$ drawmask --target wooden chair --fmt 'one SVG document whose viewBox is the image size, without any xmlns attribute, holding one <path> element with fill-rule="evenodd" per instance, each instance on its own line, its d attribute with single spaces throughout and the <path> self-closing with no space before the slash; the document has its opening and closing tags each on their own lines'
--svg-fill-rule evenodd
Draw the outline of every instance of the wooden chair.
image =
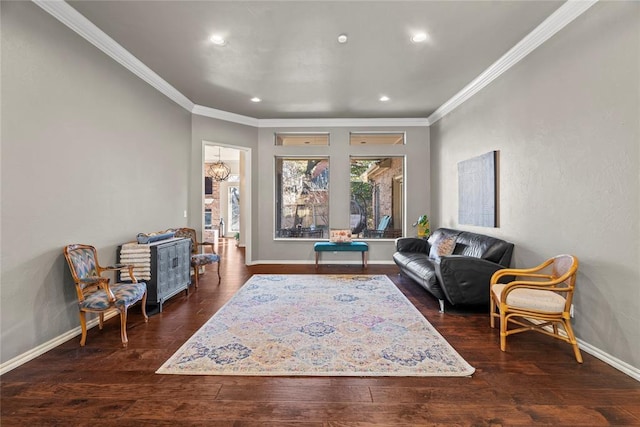
<svg viewBox="0 0 640 427">
<path fill-rule="evenodd" d="M 121 322 L 121 338 L 123 347 L 127 348 L 128 340 L 126 329 L 127 315 L 128 308 L 140 300 L 145 323 L 149 321 L 146 312 L 146 306 L 147 290 L 146 283 L 137 281 L 133 272 L 133 266 L 120 264 L 103 267 L 99 265 L 95 247 L 81 244 L 73 244 L 65 247 L 63 251 L 75 283 L 78 300 L 82 334 L 80 345 L 85 346 L 87 334 L 86 312 L 99 313 L 99 328 L 103 329 L 104 316 L 105 312 L 115 309 L 119 311 Z M 121 282 L 110 284 L 110 279 L 101 275 L 106 271 L 114 271 L 116 275 L 119 270 L 127 270 L 132 282 Z"/>
<path fill-rule="evenodd" d="M 529 269 L 502 269 L 493 274 L 490 283 L 490 295 L 491 301 L 490 324 L 494 328 L 496 318 L 500 318 L 500 349 L 506 351 L 506 336 L 513 334 L 533 330 L 564 341 L 572 345 L 577 363 L 583 363 L 582 357 L 571 325 L 570 312 L 575 286 L 578 263 L 577 258 L 571 255 L 559 255 Z M 506 277 L 513 281 L 506 283 L 499 283 L 500 279 Z M 508 322 L 520 326 L 515 329 L 508 329 Z M 559 323 L 563 327 L 564 333 L 558 330 Z"/>
<path fill-rule="evenodd" d="M 196 230 L 191 228 L 180 228 L 176 230 L 175 237 L 183 237 L 191 239 L 192 246 L 191 253 L 191 267 L 193 267 L 195 280 L 195 287 L 198 288 L 199 278 L 199 267 L 215 263 L 218 263 L 218 267 L 217 271 L 219 284 L 221 282 L 220 269 L 220 256 L 214 251 L 214 243 L 210 242 L 198 242 L 197 237 Z M 210 246 L 212 253 L 199 253 L 199 247 L 205 247 Z"/>
</svg>

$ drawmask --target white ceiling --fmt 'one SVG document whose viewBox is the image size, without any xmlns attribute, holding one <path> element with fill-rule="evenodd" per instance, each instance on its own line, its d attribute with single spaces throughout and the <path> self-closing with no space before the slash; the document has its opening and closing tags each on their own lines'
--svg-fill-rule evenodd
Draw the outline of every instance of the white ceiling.
<svg viewBox="0 0 640 427">
<path fill-rule="evenodd" d="M 316 118 L 392 118 L 427 117 L 485 70 L 562 5 L 562 1 L 281 1 L 86 1 L 68 1 L 68 3 L 195 104 L 259 119 Z M 415 30 L 429 33 L 428 42 L 421 44 L 410 43 L 410 36 Z M 226 46 L 215 46 L 208 39 L 214 33 L 221 33 L 229 40 Z M 340 45 L 336 37 L 342 33 L 349 35 L 348 43 Z M 252 103 L 249 99 L 255 96 L 262 98 L 262 103 Z M 383 103 L 378 100 L 382 94 L 391 98 Z"/>
</svg>

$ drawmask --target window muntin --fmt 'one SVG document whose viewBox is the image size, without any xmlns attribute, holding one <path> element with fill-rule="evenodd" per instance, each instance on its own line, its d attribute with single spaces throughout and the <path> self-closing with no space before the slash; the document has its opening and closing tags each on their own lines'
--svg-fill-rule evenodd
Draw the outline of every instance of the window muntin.
<svg viewBox="0 0 640 427">
<path fill-rule="evenodd" d="M 404 156 L 357 157 L 353 155 L 350 159 L 350 226 L 354 235 L 360 238 L 396 238 L 403 236 L 404 212 Z"/>
<path fill-rule="evenodd" d="M 275 238 L 328 238 L 329 220 L 329 157 L 298 158 L 286 157 L 276 157 L 275 208 Z"/>
<path fill-rule="evenodd" d="M 329 146 L 329 133 L 275 133 L 275 146 L 305 146 L 309 145 L 318 146 Z"/>
<path fill-rule="evenodd" d="M 405 132 L 370 132 L 366 133 L 354 132 L 350 132 L 350 145 L 401 145 L 405 144 Z"/>
</svg>

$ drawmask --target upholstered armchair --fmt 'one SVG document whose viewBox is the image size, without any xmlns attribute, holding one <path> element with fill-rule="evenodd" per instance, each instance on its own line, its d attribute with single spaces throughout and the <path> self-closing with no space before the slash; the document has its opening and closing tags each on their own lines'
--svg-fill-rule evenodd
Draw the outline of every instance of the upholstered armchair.
<svg viewBox="0 0 640 427">
<path fill-rule="evenodd" d="M 571 255 L 558 255 L 533 268 L 527 269 L 501 269 L 494 273 L 491 279 L 490 292 L 491 303 L 490 324 L 494 329 L 496 317 L 500 319 L 500 346 L 502 351 L 506 351 L 506 336 L 513 334 L 533 330 L 553 337 L 571 344 L 578 364 L 583 362 L 581 354 L 571 325 L 570 312 L 575 286 L 578 263 L 577 258 Z M 509 322 L 520 327 L 508 329 Z M 507 278 L 508 283 L 499 283 L 501 278 Z M 559 331 L 558 325 L 561 325 L 564 331 Z"/>
<path fill-rule="evenodd" d="M 198 242 L 197 237 L 196 230 L 191 228 L 180 228 L 175 230 L 175 237 L 183 237 L 191 239 L 191 266 L 194 270 L 195 286 L 197 289 L 199 281 L 199 268 L 211 264 L 218 263 L 218 267 L 217 271 L 219 284 L 221 282 L 220 267 L 220 256 L 214 251 L 214 243 L 210 242 Z M 211 248 L 211 253 L 200 253 L 199 247 L 204 247 L 206 249 L 207 245 Z"/>
<path fill-rule="evenodd" d="M 63 251 L 74 281 L 78 300 L 82 334 L 80 345 L 85 346 L 87 335 L 86 312 L 99 313 L 99 328 L 103 329 L 104 313 L 114 309 L 120 313 L 121 325 L 121 338 L 123 347 L 127 348 L 128 340 L 126 329 L 127 311 L 130 306 L 140 301 L 145 322 L 149 322 L 146 310 L 147 287 L 145 283 L 136 281 L 133 271 L 133 266 L 120 264 L 103 267 L 99 265 L 95 247 L 81 244 L 73 244 L 65 247 Z M 111 284 L 109 278 L 102 275 L 104 272 L 111 271 L 117 272 L 122 270 L 128 271 L 131 282 L 119 282 Z"/>
</svg>

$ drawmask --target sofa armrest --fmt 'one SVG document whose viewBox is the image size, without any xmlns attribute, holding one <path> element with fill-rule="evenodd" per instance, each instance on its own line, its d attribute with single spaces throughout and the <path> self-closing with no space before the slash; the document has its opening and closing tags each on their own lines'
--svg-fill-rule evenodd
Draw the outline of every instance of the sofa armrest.
<svg viewBox="0 0 640 427">
<path fill-rule="evenodd" d="M 406 237 L 402 238 L 398 238 L 395 242 L 397 252 L 420 252 L 428 254 L 430 250 L 430 245 L 426 239 L 422 239 L 410 237 Z"/>
<path fill-rule="evenodd" d="M 452 305 L 459 304 L 481 304 L 488 303 L 490 299 L 490 281 L 493 274 L 497 271 L 504 268 L 503 266 L 480 258 L 456 255 L 441 257 L 440 262 L 436 264 L 436 275 L 441 286 L 448 300 Z"/>
</svg>

